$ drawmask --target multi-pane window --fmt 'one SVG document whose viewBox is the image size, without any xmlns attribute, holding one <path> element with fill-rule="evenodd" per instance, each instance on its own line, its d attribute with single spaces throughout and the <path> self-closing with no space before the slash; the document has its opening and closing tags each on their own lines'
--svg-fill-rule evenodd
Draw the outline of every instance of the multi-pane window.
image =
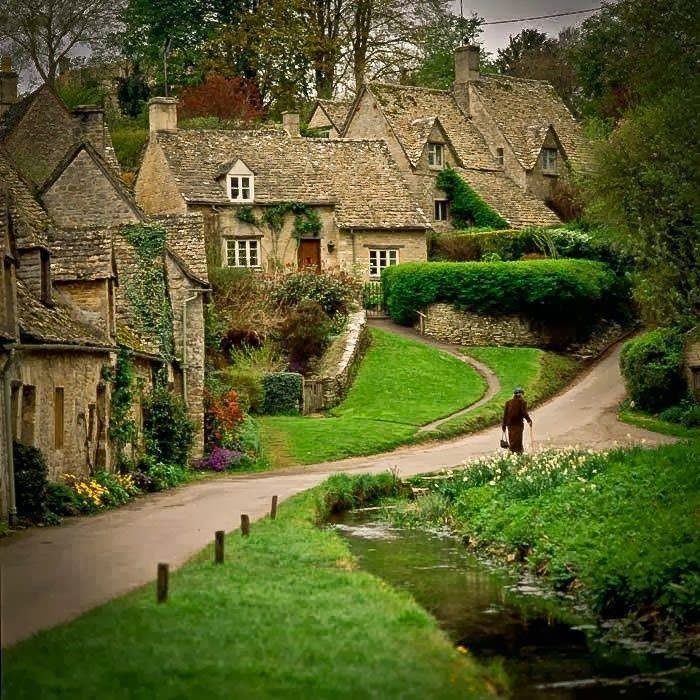
<svg viewBox="0 0 700 700">
<path fill-rule="evenodd" d="M 253 178 L 248 175 L 230 175 L 228 180 L 229 184 L 229 198 L 234 201 L 253 201 Z"/>
<path fill-rule="evenodd" d="M 552 148 L 542 148 L 542 164 L 543 170 L 547 172 L 554 173 L 557 171 L 557 150 Z"/>
<path fill-rule="evenodd" d="M 504 164 L 504 149 L 502 148 L 497 148 L 496 151 L 496 159 L 499 166 L 503 166 Z"/>
<path fill-rule="evenodd" d="M 443 167 L 444 161 L 444 145 L 440 143 L 429 142 L 427 148 L 428 165 L 431 167 L 439 168 Z"/>
<path fill-rule="evenodd" d="M 449 212 L 448 204 L 448 200 L 434 200 L 434 221 L 447 221 Z"/>
<path fill-rule="evenodd" d="M 369 249 L 369 271 L 370 277 L 379 277 L 383 269 L 389 266 L 398 264 L 399 258 L 399 254 L 398 249 L 394 248 L 390 249 Z"/>
<path fill-rule="evenodd" d="M 259 241 L 256 239 L 225 239 L 226 264 L 230 267 L 260 267 L 260 256 Z"/>
</svg>

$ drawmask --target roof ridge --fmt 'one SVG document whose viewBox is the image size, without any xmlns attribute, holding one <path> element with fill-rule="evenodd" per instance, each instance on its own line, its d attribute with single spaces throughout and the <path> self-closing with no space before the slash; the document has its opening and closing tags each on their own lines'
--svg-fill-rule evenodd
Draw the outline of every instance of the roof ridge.
<svg viewBox="0 0 700 700">
<path fill-rule="evenodd" d="M 518 76 L 512 76 L 503 74 L 487 73 L 480 76 L 479 80 L 488 79 L 500 79 L 524 82 L 537 83 L 543 84 L 553 88 L 552 84 L 549 80 L 541 79 L 526 78 Z"/>
<path fill-rule="evenodd" d="M 453 94 L 451 90 L 443 90 L 435 88 L 430 88 L 422 86 L 417 86 L 393 83 L 389 83 L 380 81 L 372 81 L 367 84 L 371 87 L 376 86 L 405 89 L 442 94 L 450 96 Z"/>
</svg>

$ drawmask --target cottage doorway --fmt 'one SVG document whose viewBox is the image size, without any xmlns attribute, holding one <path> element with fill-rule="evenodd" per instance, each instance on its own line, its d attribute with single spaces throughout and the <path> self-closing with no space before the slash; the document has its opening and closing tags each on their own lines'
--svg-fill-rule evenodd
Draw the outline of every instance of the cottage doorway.
<svg viewBox="0 0 700 700">
<path fill-rule="evenodd" d="M 302 239 L 299 244 L 298 251 L 298 265 L 299 269 L 315 268 L 317 272 L 321 271 L 320 239 Z"/>
</svg>

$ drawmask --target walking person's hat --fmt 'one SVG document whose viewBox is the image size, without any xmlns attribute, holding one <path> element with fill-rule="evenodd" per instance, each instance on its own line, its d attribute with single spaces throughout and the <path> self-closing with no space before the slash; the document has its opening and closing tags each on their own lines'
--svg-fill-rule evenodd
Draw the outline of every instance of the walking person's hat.
<svg viewBox="0 0 700 700">
<path fill-rule="evenodd" d="M 524 394 L 524 390 L 522 388 L 518 387 L 514 389 L 514 395 L 522 395 Z"/>
</svg>

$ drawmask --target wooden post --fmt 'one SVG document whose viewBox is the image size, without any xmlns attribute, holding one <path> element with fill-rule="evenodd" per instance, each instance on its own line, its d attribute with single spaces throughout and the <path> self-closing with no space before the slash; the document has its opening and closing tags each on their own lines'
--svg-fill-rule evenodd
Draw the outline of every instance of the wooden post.
<svg viewBox="0 0 700 700">
<path fill-rule="evenodd" d="M 250 525 L 249 516 L 246 514 L 241 514 L 241 530 L 242 536 L 249 536 L 250 532 Z"/>
<path fill-rule="evenodd" d="M 220 530 L 215 532 L 215 563 L 219 564 L 224 562 L 224 531 Z"/>
<path fill-rule="evenodd" d="M 277 495 L 273 495 L 271 505 L 270 517 L 273 521 L 276 518 L 278 501 L 278 497 Z"/>
<path fill-rule="evenodd" d="M 166 601 L 168 596 L 169 565 L 166 563 L 159 563 L 157 566 L 157 602 L 162 603 Z"/>
</svg>

